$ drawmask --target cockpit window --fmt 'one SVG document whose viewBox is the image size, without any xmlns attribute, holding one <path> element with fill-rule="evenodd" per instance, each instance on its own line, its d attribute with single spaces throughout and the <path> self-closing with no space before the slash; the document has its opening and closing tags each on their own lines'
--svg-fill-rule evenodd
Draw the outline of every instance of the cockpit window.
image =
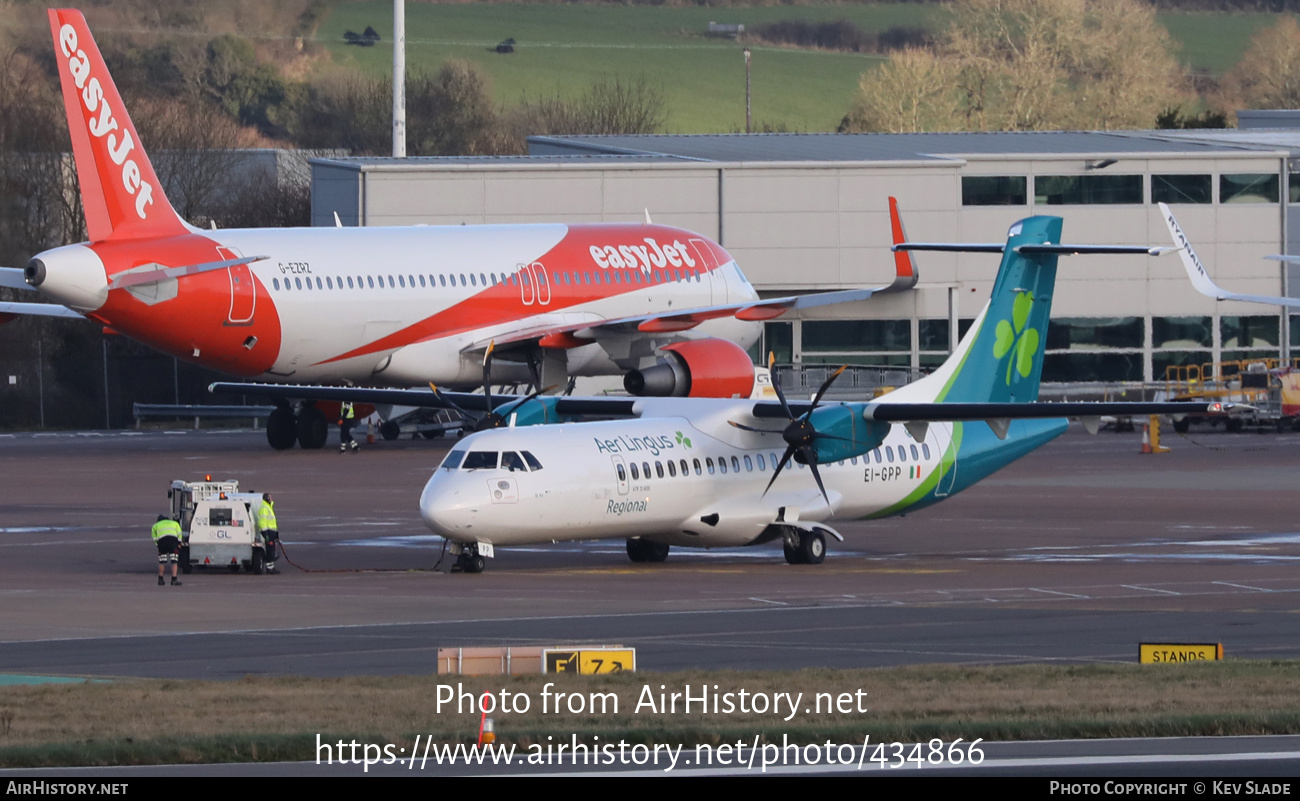
<svg viewBox="0 0 1300 801">
<path fill-rule="evenodd" d="M 440 467 L 451 471 L 459 467 L 465 455 L 465 450 L 452 450 L 446 457 Z"/>
<path fill-rule="evenodd" d="M 502 455 L 501 467 L 512 472 L 527 472 L 524 462 L 520 455 L 515 452 L 504 452 Z"/>
<path fill-rule="evenodd" d="M 542 466 L 540 462 L 534 455 L 527 451 L 521 453 L 532 471 L 538 471 L 542 469 Z"/>
<path fill-rule="evenodd" d="M 478 469 L 495 469 L 498 464 L 498 452 L 473 451 L 468 453 L 463 463 L 462 467 L 467 470 Z"/>
</svg>

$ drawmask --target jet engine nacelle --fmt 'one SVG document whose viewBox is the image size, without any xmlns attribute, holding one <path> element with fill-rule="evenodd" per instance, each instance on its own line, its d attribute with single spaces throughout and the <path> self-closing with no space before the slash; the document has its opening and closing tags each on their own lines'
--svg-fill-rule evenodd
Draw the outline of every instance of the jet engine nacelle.
<svg viewBox="0 0 1300 801">
<path fill-rule="evenodd" d="M 661 347 L 662 356 L 656 365 L 640 370 L 634 370 L 625 375 L 624 386 L 628 392 L 635 395 L 686 397 L 749 398 L 754 386 L 754 365 L 748 353 L 736 344 L 720 339 L 702 339 L 674 343 Z"/>
</svg>

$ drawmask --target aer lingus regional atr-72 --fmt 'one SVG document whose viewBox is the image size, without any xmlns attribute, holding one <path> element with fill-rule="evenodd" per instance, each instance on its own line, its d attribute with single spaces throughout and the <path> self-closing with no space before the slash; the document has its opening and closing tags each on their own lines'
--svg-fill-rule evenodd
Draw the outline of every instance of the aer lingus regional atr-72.
<svg viewBox="0 0 1300 801">
<path fill-rule="evenodd" d="M 821 563 L 828 536 L 842 539 L 829 522 L 833 519 L 880 518 L 917 510 L 956 494 L 1064 432 L 1072 416 L 1094 429 L 1101 415 L 1222 412 L 1216 403 L 1037 403 L 1058 254 L 1160 252 L 1173 249 L 1061 245 L 1061 218 L 1032 216 L 1013 225 L 1005 245 L 903 245 L 908 249 L 1002 251 L 1002 262 L 988 303 L 950 358 L 932 374 L 870 402 L 821 402 L 832 376 L 810 402 L 675 398 L 579 399 L 536 397 L 506 401 L 495 412 L 513 425 L 474 433 L 455 446 L 424 488 L 419 509 L 428 527 L 451 542 L 461 570 L 478 573 L 498 546 L 609 538 L 625 539 L 632 561 L 663 561 L 671 546 L 714 548 L 782 541 L 789 563 Z M 559 422 L 575 414 L 621 415 L 633 418 L 591 422 Z"/>
<path fill-rule="evenodd" d="M 623 374 L 640 393 L 713 397 L 750 396 L 755 372 L 746 350 L 758 337 L 762 322 L 805 307 L 867 299 L 875 292 L 910 288 L 916 281 L 907 259 L 895 259 L 896 281 L 888 286 L 761 301 L 728 252 L 704 235 L 653 224 L 564 224 L 200 230 L 181 219 L 169 203 L 80 11 L 50 10 L 49 17 L 90 242 L 40 252 L 24 269 L 0 268 L 0 285 L 39 292 L 49 303 L 0 303 L 0 321 L 17 314 L 84 317 L 166 353 L 242 378 L 276 382 L 478 386 L 485 350 L 494 342 L 498 364 L 493 379 L 563 385 L 568 376 Z M 283 386 L 266 432 L 273 447 L 324 445 L 327 416 L 301 387 Z"/>
</svg>

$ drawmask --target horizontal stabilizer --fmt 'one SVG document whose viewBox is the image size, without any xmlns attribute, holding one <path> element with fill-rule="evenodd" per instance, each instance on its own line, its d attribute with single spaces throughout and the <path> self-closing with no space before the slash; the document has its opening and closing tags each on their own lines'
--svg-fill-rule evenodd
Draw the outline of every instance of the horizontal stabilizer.
<svg viewBox="0 0 1300 801">
<path fill-rule="evenodd" d="M 20 268 L 10 268 L 0 267 L 0 287 L 3 287 L 22 290 L 33 290 L 33 287 L 28 284 L 25 279 L 25 271 Z"/>
<path fill-rule="evenodd" d="M 1113 402 L 929 403 L 880 403 L 848 404 L 863 407 L 863 417 L 868 420 L 905 423 L 916 421 L 939 422 L 1004 419 L 1039 419 L 1120 416 L 1173 415 L 1224 413 L 1231 410 L 1222 404 L 1179 402 Z M 785 419 L 788 414 L 779 403 L 764 401 L 755 404 L 751 412 L 755 418 Z M 790 413 L 800 415 L 812 408 L 811 402 L 789 402 Z"/>
<path fill-rule="evenodd" d="M 159 268 L 134 272 L 120 273 L 108 286 L 108 290 L 120 289 L 203 273 L 251 263 L 269 258 L 268 256 L 255 256 L 243 258 L 165 268 Z"/>
<path fill-rule="evenodd" d="M 37 303 L 0 302 L 0 314 L 4 314 L 84 319 L 82 315 L 66 307 L 57 304 Z"/>
<path fill-rule="evenodd" d="M 1022 255 L 1041 255 L 1045 254 L 1068 255 L 1139 255 L 1160 256 L 1174 251 L 1178 248 L 1164 246 L 1149 246 L 1066 244 L 1045 243 L 1019 246 L 1013 250 Z M 896 251 L 930 251 L 947 252 L 1002 253 L 1005 247 L 1004 243 L 901 243 L 891 248 Z"/>
</svg>

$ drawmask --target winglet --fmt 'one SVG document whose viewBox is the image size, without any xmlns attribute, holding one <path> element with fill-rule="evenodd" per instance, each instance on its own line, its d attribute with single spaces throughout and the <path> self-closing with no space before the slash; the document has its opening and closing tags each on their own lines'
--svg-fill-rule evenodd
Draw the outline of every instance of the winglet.
<svg viewBox="0 0 1300 801">
<path fill-rule="evenodd" d="M 1220 300 L 1228 298 L 1230 294 L 1219 287 L 1212 281 L 1186 235 L 1179 226 L 1167 204 L 1162 202 L 1158 205 L 1175 246 L 1184 265 L 1190 280 L 1199 293 Z"/>
<path fill-rule="evenodd" d="M 48 12 L 68 124 L 90 240 L 161 236 L 186 233 L 188 229 L 166 199 L 165 194 L 81 12 L 70 9 L 52 9 Z"/>
<path fill-rule="evenodd" d="M 1275 296 L 1265 296 L 1242 294 L 1229 292 L 1220 287 L 1211 280 L 1205 268 L 1193 249 L 1189 239 L 1178 225 L 1174 216 L 1168 206 L 1163 202 L 1158 204 L 1174 243 L 1178 250 L 1191 282 L 1199 293 L 1217 300 L 1232 300 L 1293 307 L 1300 306 L 1300 299 Z"/>
<path fill-rule="evenodd" d="M 884 293 L 902 291 L 912 289 L 917 283 L 919 275 L 910 252 L 896 249 L 893 252 L 896 270 L 896 276 L 893 282 L 887 287 L 878 291 Z M 907 242 L 900 215 L 898 211 L 896 198 L 891 196 L 888 200 L 890 216 L 892 239 L 895 246 Z"/>
</svg>

